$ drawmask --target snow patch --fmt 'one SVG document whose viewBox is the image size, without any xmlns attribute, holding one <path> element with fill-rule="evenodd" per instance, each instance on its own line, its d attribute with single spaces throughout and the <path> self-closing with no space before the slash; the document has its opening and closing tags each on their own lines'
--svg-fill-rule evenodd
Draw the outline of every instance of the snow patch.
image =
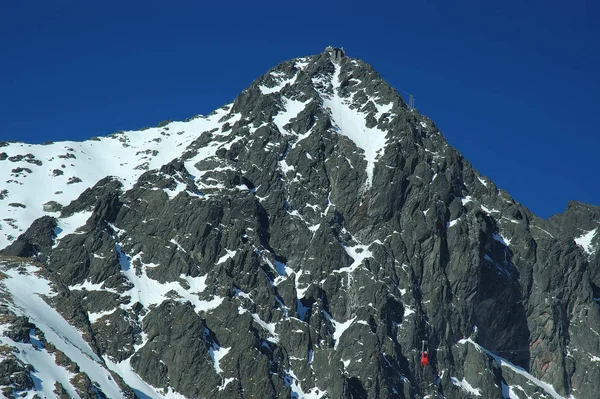
<svg viewBox="0 0 600 399">
<path fill-rule="evenodd" d="M 598 232 L 598 228 L 594 229 L 586 232 L 582 235 L 578 237 L 574 240 L 577 245 L 581 246 L 586 253 L 591 256 L 597 251 L 593 248 L 592 241 Z"/>
<path fill-rule="evenodd" d="M 493 233 L 493 239 L 501 243 L 502 244 L 506 247 L 507 247 L 510 245 L 511 241 L 510 239 L 507 239 L 497 233 Z"/>
<path fill-rule="evenodd" d="M 341 337 L 344 332 L 353 324 L 357 317 L 356 316 L 350 319 L 345 322 L 339 322 L 333 319 L 333 318 L 327 311 L 323 310 L 322 311 L 326 319 L 331 322 L 334 328 L 333 336 L 334 342 L 334 349 L 337 349 L 338 344 Z"/>
<path fill-rule="evenodd" d="M 270 87 L 265 86 L 260 84 L 259 88 L 263 95 L 264 94 L 270 94 L 275 93 L 280 91 L 287 85 L 293 85 L 295 82 L 297 78 L 297 74 L 292 77 L 293 78 L 287 79 L 280 79 L 277 75 L 271 74 L 277 82 L 276 86 Z"/>
<path fill-rule="evenodd" d="M 279 130 L 282 135 L 286 135 L 291 132 L 283 127 L 289 123 L 292 119 L 296 118 L 301 111 L 305 109 L 306 105 L 311 101 L 310 99 L 305 102 L 303 102 L 296 100 L 291 100 L 284 97 L 282 99 L 284 110 L 279 112 L 273 119 L 273 121 Z"/>
<path fill-rule="evenodd" d="M 300 288 L 299 283 L 300 285 L 299 280 L 302 274 L 303 274 L 303 270 L 301 268 L 299 271 L 295 273 L 295 287 L 297 294 L 298 299 L 303 298 L 305 293 L 310 286 L 310 284 L 303 288 Z"/>
<path fill-rule="evenodd" d="M 228 378 L 226 378 L 224 379 L 222 384 L 218 387 L 219 391 L 220 391 L 224 390 L 229 383 L 233 382 L 236 378 L 232 377 Z"/>
<path fill-rule="evenodd" d="M 350 274 L 356 270 L 362 263 L 365 259 L 372 258 L 373 254 L 369 249 L 372 244 L 381 242 L 376 241 L 369 245 L 358 244 L 352 247 L 342 245 L 347 254 L 353 259 L 353 263 L 349 266 L 338 269 L 333 271 L 335 273 L 348 273 Z"/>
<path fill-rule="evenodd" d="M 287 175 L 288 172 L 292 172 L 295 170 L 294 166 L 289 166 L 285 160 L 281 160 L 279 163 L 283 174 L 284 176 Z"/>
<path fill-rule="evenodd" d="M 503 382 L 501 382 L 502 393 L 504 399 L 520 399 L 520 398 L 515 392 L 511 386 L 507 385 Z"/>
<path fill-rule="evenodd" d="M 4 336 L 0 335 L 0 344 L 14 348 L 13 354 L 20 360 L 24 362 L 35 366 L 35 370 L 31 371 L 35 393 L 40 394 L 44 397 L 55 397 L 54 390 L 54 386 L 55 382 L 59 382 L 67 391 L 71 397 L 78 397 L 75 390 L 70 381 L 75 375 L 63 367 L 56 364 L 56 360 L 55 355 L 46 351 L 40 343 L 34 345 L 26 343 L 13 341 Z M 31 336 L 31 342 L 36 341 Z"/>
<path fill-rule="evenodd" d="M 141 259 L 142 253 L 140 252 L 131 258 L 124 253 L 120 245 L 117 245 L 117 250 L 121 266 L 121 271 L 133 285 L 131 289 L 121 295 L 131 297 L 130 305 L 139 302 L 146 308 L 152 305 L 157 305 L 170 298 L 166 295 L 171 291 L 175 291 L 178 294 L 180 302 L 184 303 L 190 301 L 195 308 L 196 312 L 212 310 L 217 307 L 223 302 L 224 298 L 220 297 L 216 297 L 209 301 L 200 300 L 197 294 L 204 291 L 206 287 L 206 276 L 194 277 L 184 275 L 180 275 L 180 279 L 186 281 L 190 287 L 189 289 L 184 288 L 180 283 L 175 281 L 164 283 L 151 279 L 146 272 L 146 267 L 142 267 L 140 274 L 135 271 L 131 264 L 135 259 Z"/>
<path fill-rule="evenodd" d="M 8 276 L 1 283 L 11 295 L 13 304 L 9 306 L 15 313 L 27 316 L 39 329 L 43 331 L 46 339 L 67 355 L 71 360 L 78 364 L 82 371 L 93 377 L 103 392 L 109 397 L 122 397 L 121 391 L 103 365 L 101 360 L 82 337 L 81 333 L 72 326 L 54 309 L 43 300 L 40 295 L 53 295 L 53 292 L 47 281 L 37 276 L 38 268 L 31 265 L 24 267 L 25 273 L 21 274 L 15 268 L 3 271 Z M 27 291 L 22 289 L 28 287 Z"/>
<path fill-rule="evenodd" d="M 252 313 L 252 317 L 255 322 L 270 334 L 270 337 L 267 339 L 275 343 L 279 342 L 279 337 L 277 333 L 275 331 L 276 327 L 276 323 L 267 323 L 262 320 L 257 313 Z"/>
<path fill-rule="evenodd" d="M 87 280 L 82 283 L 74 285 L 68 287 L 70 291 L 76 290 L 99 291 L 106 291 L 116 293 L 118 292 L 114 289 L 112 289 L 104 287 L 104 282 L 94 284 L 92 283 L 88 280 Z"/>
<path fill-rule="evenodd" d="M 81 227 L 85 225 L 87 221 L 93 212 L 91 211 L 82 211 L 74 214 L 66 218 L 59 218 L 57 221 L 57 226 L 54 230 L 55 236 L 55 242 L 53 248 L 57 246 L 60 240 L 66 236 L 72 234 L 77 234 L 77 230 Z"/>
<path fill-rule="evenodd" d="M 333 87 L 333 95 L 325 93 L 321 93 L 325 107 L 330 110 L 333 121 L 337 127 L 337 131 L 354 142 L 357 147 L 363 151 L 363 156 L 367 163 L 366 171 L 367 177 L 365 186 L 370 187 L 372 183 L 375 164 L 378 157 L 385 147 L 387 140 L 387 133 L 377 128 L 367 128 L 365 119 L 368 115 L 350 108 L 351 103 L 349 99 L 344 98 L 339 95 L 341 67 L 335 63 L 335 71 L 332 77 L 331 83 Z"/>
<path fill-rule="evenodd" d="M 555 399 L 566 399 L 559 395 L 556 391 L 551 385 L 540 380 L 536 378 L 530 374 L 522 368 L 513 364 L 505 359 L 484 348 L 469 338 L 467 339 L 462 339 L 457 343 L 461 344 L 465 344 L 469 343 L 473 345 L 478 351 L 483 352 L 494 358 L 499 365 L 506 368 L 510 369 L 514 372 L 523 376 L 531 382 L 541 388 L 545 391 L 551 396 Z"/>
<path fill-rule="evenodd" d="M 291 397 L 293 399 L 320 399 L 324 397 L 327 393 L 327 391 L 323 391 L 316 387 L 312 388 L 306 394 L 301 386 L 300 382 L 297 378 L 293 370 L 289 369 L 286 373 L 287 374 L 284 378 L 284 382 L 286 386 L 290 387 L 292 392 Z"/>
<path fill-rule="evenodd" d="M 301 70 L 305 69 L 305 68 L 309 63 L 310 62 L 305 59 L 300 59 L 295 63 L 294 67 Z"/>
<path fill-rule="evenodd" d="M 81 142 L 67 141 L 43 145 L 32 145 L 24 143 L 10 143 L 1 149 L 10 157 L 20 155 L 24 158 L 14 162 L 16 166 L 28 167 L 33 172 L 20 176 L 12 176 L 11 167 L 0 168 L 0 181 L 5 182 L 10 180 L 6 188 L 9 192 L 10 202 L 21 203 L 26 207 L 0 207 L 0 220 L 9 219 L 17 220 L 14 224 L 2 223 L 0 234 L 0 248 L 4 248 L 36 219 L 44 215 L 53 213 L 44 211 L 44 204 L 53 201 L 65 205 L 76 199 L 82 192 L 107 176 L 115 176 L 123 185 L 123 191 L 129 190 L 146 170 L 156 169 L 183 154 L 190 144 L 203 133 L 220 127 L 225 122 L 234 123 L 241 115 L 231 115 L 222 122 L 218 121 L 228 115 L 232 105 L 228 104 L 207 117 L 196 117 L 187 122 L 172 122 L 165 126 L 135 131 L 119 132 L 109 136 Z M 189 171 L 194 171 L 193 165 L 202 159 L 213 156 L 221 142 L 210 142 L 207 146 L 197 150 L 197 155 L 184 163 Z M 66 236 L 68 229 L 74 229 L 84 224 L 85 220 L 80 221 L 68 219 L 70 226 L 66 226 L 66 218 L 58 224 Z"/>
<path fill-rule="evenodd" d="M 477 388 L 475 388 L 465 379 L 459 380 L 455 377 L 451 377 L 451 382 L 456 386 L 458 386 L 465 391 L 472 394 L 476 396 L 481 396 L 481 390 Z"/>
<path fill-rule="evenodd" d="M 185 397 L 177 393 L 170 387 L 166 391 L 155 388 L 143 380 L 133 369 L 130 363 L 131 358 L 125 360 L 118 363 L 111 360 L 108 356 L 104 356 L 104 360 L 108 368 L 119 375 L 124 380 L 126 384 L 134 390 L 138 397 L 152 399 L 185 399 Z"/>
<path fill-rule="evenodd" d="M 178 249 L 185 253 L 187 253 L 187 251 L 174 239 L 170 239 L 172 240 L 168 241 L 176 245 Z"/>
<path fill-rule="evenodd" d="M 460 219 L 461 218 L 456 218 L 458 219 L 455 219 L 447 223 L 447 228 L 448 228 L 452 227 L 456 225 Z"/>
<path fill-rule="evenodd" d="M 94 323 L 101 318 L 108 315 L 113 314 L 116 309 L 116 308 L 111 310 L 98 312 L 88 312 L 88 318 L 90 322 L 90 323 Z"/>
<path fill-rule="evenodd" d="M 179 194 L 187 189 L 187 185 L 179 181 L 177 181 L 177 183 L 176 187 L 172 189 L 168 188 L 164 188 L 163 191 L 168 195 L 169 199 L 173 199 L 174 198 Z"/>
<path fill-rule="evenodd" d="M 225 248 L 226 254 L 219 258 L 215 265 L 218 265 L 224 263 L 229 259 L 232 259 L 235 255 L 238 252 L 236 251 L 230 250 Z"/>
<path fill-rule="evenodd" d="M 214 342 L 209 349 L 209 354 L 212 360 L 215 371 L 220 375 L 223 371 L 220 365 L 220 361 L 221 361 L 223 357 L 227 355 L 231 348 L 225 348 L 221 347 Z"/>
</svg>

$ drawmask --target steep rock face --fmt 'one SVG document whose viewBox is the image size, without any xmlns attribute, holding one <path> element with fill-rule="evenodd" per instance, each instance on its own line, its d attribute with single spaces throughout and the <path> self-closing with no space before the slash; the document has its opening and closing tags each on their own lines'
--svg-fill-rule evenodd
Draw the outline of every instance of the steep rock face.
<svg viewBox="0 0 600 399">
<path fill-rule="evenodd" d="M 544 222 L 479 173 L 446 141 L 432 121 L 407 107 L 399 95 L 366 63 L 326 51 L 320 55 L 284 62 L 260 77 L 229 105 L 195 125 L 202 129 L 180 135 L 191 138 L 172 161 L 125 181 L 118 177 L 102 179 L 55 215 L 39 219 L 4 251 L 6 255 L 37 257 L 51 276 L 57 294 L 47 299 L 85 337 L 104 362 L 139 394 L 155 397 L 174 391 L 186 397 L 229 398 L 337 398 L 488 397 L 594 397 L 594 383 L 600 379 L 599 235 L 599 208 L 571 202 L 566 213 Z M 431 365 L 420 366 L 421 341 L 427 341 Z"/>
</svg>

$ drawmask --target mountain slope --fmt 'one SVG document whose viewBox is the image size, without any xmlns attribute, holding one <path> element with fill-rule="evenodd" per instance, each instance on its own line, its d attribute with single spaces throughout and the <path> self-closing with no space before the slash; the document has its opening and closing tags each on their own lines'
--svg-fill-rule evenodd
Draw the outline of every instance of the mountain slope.
<svg viewBox="0 0 600 399">
<path fill-rule="evenodd" d="M 150 128 L 140 131 L 115 133 L 107 137 L 95 138 L 82 142 L 63 142 L 34 145 L 16 142 L 8 143 L 0 143 L 0 161 L 3 161 L 0 170 L 0 178 L 5 184 L 0 197 L 4 202 L 0 215 L 0 247 L 5 247 L 29 226 L 37 218 L 45 214 L 57 215 L 56 211 L 76 198 L 87 188 L 106 176 L 118 176 L 126 187 L 131 187 L 145 171 L 159 167 L 182 154 L 187 147 L 200 133 L 221 126 L 217 121 L 227 113 L 227 106 L 206 117 L 197 117 L 187 122 L 171 122 L 167 126 Z"/>
<path fill-rule="evenodd" d="M 593 383 L 599 379 L 600 333 L 598 233 L 598 208 L 582 205 L 544 222 L 480 175 L 445 140 L 432 121 L 409 108 L 369 65 L 330 49 L 319 55 L 284 62 L 267 72 L 228 105 L 209 116 L 138 132 L 126 132 L 94 142 L 32 146 L 12 142 L 4 147 L 0 169 L 14 181 L 2 201 L 26 205 L 6 207 L 2 229 L 6 256 L 35 257 L 48 285 L 45 299 L 88 343 L 93 364 L 84 371 L 95 389 L 114 398 L 114 386 L 100 383 L 108 371 L 120 377 L 123 397 L 133 392 L 140 397 L 291 398 L 526 397 L 593 397 Z M 35 316 L 38 311 L 23 304 L 21 314 L 41 332 L 56 331 L 55 325 Z M 4 263 L 9 304 L 20 300 L 11 289 L 15 260 Z M 431 365 L 420 367 L 421 341 L 427 340 Z M 65 188 L 39 183 L 61 177 Z M 568 221 L 576 214 L 584 233 Z M 54 168 L 70 171 L 51 179 Z M 82 182 L 65 185 L 71 176 L 81 177 Z M 62 387 L 72 394 L 76 387 L 65 382 Z M 33 171 L 8 171 L 8 165 Z"/>
</svg>

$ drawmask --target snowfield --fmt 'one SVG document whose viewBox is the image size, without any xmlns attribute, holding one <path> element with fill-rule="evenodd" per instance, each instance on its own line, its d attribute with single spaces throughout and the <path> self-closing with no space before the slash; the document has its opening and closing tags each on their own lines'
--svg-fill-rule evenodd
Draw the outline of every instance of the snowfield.
<svg viewBox="0 0 600 399">
<path fill-rule="evenodd" d="M 52 343 L 80 367 L 99 387 L 108 397 L 115 398 L 122 397 L 121 390 L 114 381 L 102 361 L 83 338 L 80 332 L 72 326 L 55 310 L 45 302 L 40 295 L 52 296 L 53 292 L 46 279 L 41 278 L 36 275 L 38 267 L 28 265 L 22 273 L 14 269 L 4 270 L 7 278 L 2 281 L 2 289 L 12 297 L 9 307 L 18 315 L 24 315 L 43 332 L 47 340 Z M 21 344 L 21 351 L 16 355 L 26 361 L 36 365 L 36 372 L 39 379 L 36 389 L 48 397 L 53 397 L 54 383 L 59 380 L 68 391 L 75 391 L 69 381 L 72 376 L 66 369 L 54 363 L 51 355 L 44 351 L 39 352 L 26 344 Z M 12 344 L 7 337 L 0 337 L 4 344 Z M 22 288 L 28 286 L 28 291 Z"/>
<path fill-rule="evenodd" d="M 228 122 L 232 123 L 237 120 L 234 114 L 226 121 L 218 122 L 227 115 L 232 107 L 230 103 L 207 117 L 199 117 L 186 122 L 172 122 L 164 126 L 151 128 L 145 130 L 121 132 L 105 137 L 91 139 L 83 142 L 68 141 L 37 145 L 16 142 L 0 147 L 0 176 L 0 249 L 7 246 L 28 228 L 35 219 L 45 215 L 58 216 L 55 208 L 46 204 L 53 201 L 65 207 L 87 189 L 106 176 L 116 176 L 123 184 L 125 190 L 132 187 L 140 176 L 148 170 L 158 168 L 183 154 L 189 145 L 204 132 L 220 127 L 222 123 Z M 200 158 L 213 155 L 219 143 L 199 149 Z M 65 220 L 61 223 L 71 232 L 70 221 Z M 193 161 L 198 162 L 197 156 Z"/>
</svg>

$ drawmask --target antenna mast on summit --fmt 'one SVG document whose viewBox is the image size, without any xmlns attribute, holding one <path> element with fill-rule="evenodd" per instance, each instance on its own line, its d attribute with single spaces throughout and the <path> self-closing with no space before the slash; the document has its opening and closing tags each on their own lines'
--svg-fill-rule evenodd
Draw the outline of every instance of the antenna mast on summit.
<svg viewBox="0 0 600 399">
<path fill-rule="evenodd" d="M 396 88 L 396 90 L 408 96 L 408 105 L 411 111 L 413 111 L 415 108 L 415 100 L 413 95 L 403 90 L 399 89 Z"/>
</svg>

